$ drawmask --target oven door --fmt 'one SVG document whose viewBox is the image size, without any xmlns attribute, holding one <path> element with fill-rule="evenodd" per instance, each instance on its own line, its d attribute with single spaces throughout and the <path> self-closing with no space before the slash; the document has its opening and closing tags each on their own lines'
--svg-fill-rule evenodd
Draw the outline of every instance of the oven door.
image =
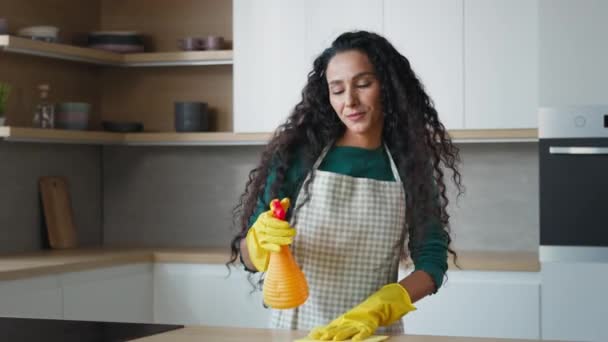
<svg viewBox="0 0 608 342">
<path fill-rule="evenodd" d="M 539 144 L 540 200 L 540 261 L 587 261 L 604 262 L 608 261 L 608 138 L 585 139 L 577 138 L 575 139 L 541 139 Z"/>
</svg>

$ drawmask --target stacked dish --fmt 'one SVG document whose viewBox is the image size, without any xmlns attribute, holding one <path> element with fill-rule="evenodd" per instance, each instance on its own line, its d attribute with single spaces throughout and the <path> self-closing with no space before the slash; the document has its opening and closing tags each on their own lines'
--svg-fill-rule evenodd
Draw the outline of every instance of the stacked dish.
<svg viewBox="0 0 608 342">
<path fill-rule="evenodd" d="M 136 32 L 130 31 L 96 31 L 88 34 L 88 47 L 98 49 L 119 53 L 128 53 L 143 52 L 144 50 L 143 37 Z"/>
<path fill-rule="evenodd" d="M 58 36 L 59 28 L 54 26 L 30 26 L 32 27 L 27 27 L 20 29 L 17 33 L 18 36 L 47 42 L 58 42 Z"/>
</svg>

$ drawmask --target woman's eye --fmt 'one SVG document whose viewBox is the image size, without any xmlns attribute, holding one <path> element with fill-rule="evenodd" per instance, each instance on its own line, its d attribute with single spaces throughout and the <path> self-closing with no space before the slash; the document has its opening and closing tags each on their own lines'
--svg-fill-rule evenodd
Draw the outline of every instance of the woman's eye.
<svg viewBox="0 0 608 342">
<path fill-rule="evenodd" d="M 365 82 L 367 83 L 362 83 L 357 85 L 358 88 L 363 88 L 367 87 L 371 85 L 371 82 Z"/>
<path fill-rule="evenodd" d="M 338 95 L 343 93 L 345 91 L 341 89 L 338 90 L 332 90 L 332 94 L 334 95 Z"/>
</svg>

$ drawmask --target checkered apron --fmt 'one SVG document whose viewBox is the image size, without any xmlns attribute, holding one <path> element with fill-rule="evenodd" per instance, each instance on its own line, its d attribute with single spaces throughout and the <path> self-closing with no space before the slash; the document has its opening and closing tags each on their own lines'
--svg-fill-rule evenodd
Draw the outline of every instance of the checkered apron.
<svg viewBox="0 0 608 342">
<path fill-rule="evenodd" d="M 297 211 L 297 234 L 291 247 L 295 259 L 305 275 L 309 288 L 309 299 L 298 308 L 285 310 L 273 310 L 271 324 L 272 328 L 299 329 L 307 330 L 326 324 L 364 300 L 383 286 L 397 281 L 399 260 L 402 248 L 400 242 L 405 221 L 405 193 L 396 167 L 385 145 L 395 180 L 385 181 L 347 176 L 318 169 L 329 148 L 325 149 L 312 168 L 315 175 L 310 185 L 310 199 Z M 402 320 L 398 321 L 390 326 L 378 328 L 378 333 L 391 334 L 403 333 Z"/>
</svg>

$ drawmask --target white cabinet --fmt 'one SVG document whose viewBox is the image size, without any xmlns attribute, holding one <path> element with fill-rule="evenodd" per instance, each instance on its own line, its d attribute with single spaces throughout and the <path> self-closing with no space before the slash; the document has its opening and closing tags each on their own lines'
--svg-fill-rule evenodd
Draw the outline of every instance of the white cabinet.
<svg viewBox="0 0 608 342">
<path fill-rule="evenodd" d="M 225 265 L 169 264 L 157 263 L 155 267 L 154 292 L 154 304 L 155 322 L 160 323 L 185 324 L 201 324 L 219 326 L 229 326 L 263 328 L 269 327 L 270 310 L 263 308 L 262 291 L 254 291 L 247 278 L 245 271 L 232 268 L 230 276 Z"/>
<path fill-rule="evenodd" d="M 403 318 L 406 334 L 507 338 L 532 339 L 540 339 L 540 317 L 539 312 L 540 278 L 539 273 L 522 272 L 448 271 L 448 280 L 436 294 L 425 298 L 415 304 L 418 310 L 410 313 Z"/>
<path fill-rule="evenodd" d="M 233 4 L 234 46 L 234 131 L 239 133 L 250 132 L 271 132 L 284 122 L 297 103 L 301 102 L 301 94 L 306 82 L 308 73 L 312 70 L 314 58 L 324 50 L 339 33 L 357 28 L 372 30 L 378 32 L 382 32 L 382 4 L 374 0 L 335 0 L 331 1 L 283 0 L 235 0 Z"/>
<path fill-rule="evenodd" d="M 587 263 L 543 262 L 541 271 L 542 289 L 541 295 L 542 337 L 549 340 L 578 341 L 608 341 L 608 326 L 606 325 L 608 317 L 608 296 L 606 292 L 608 288 L 608 263 Z"/>
<path fill-rule="evenodd" d="M 382 2 L 375 0 L 310 0 L 308 3 L 310 26 L 308 32 L 308 44 L 311 57 L 314 57 L 322 53 L 324 49 L 328 48 L 335 39 L 343 32 L 356 30 L 366 30 L 382 34 L 383 28 L 383 14 Z M 309 65 L 312 65 L 312 58 Z"/>
<path fill-rule="evenodd" d="M 233 0 L 234 60 L 234 132 L 272 132 L 286 119 L 301 97 L 301 92 L 306 82 L 307 74 L 312 67 L 306 45 L 306 0 Z"/>
<path fill-rule="evenodd" d="M 604 104 L 608 104 L 608 95 L 605 84 L 608 77 L 608 46 L 606 42 L 608 2 L 600 0 L 583 0 L 579 1 L 561 0 L 540 0 L 539 19 L 539 28 L 540 106 L 550 106 Z"/>
<path fill-rule="evenodd" d="M 412 68 L 423 84 L 427 93 L 433 100 L 441 121 L 449 129 L 462 129 L 464 124 L 463 113 L 463 15 L 463 0 L 446 1 L 442 0 L 384 0 L 384 35 L 410 62 Z"/>
<path fill-rule="evenodd" d="M 401 53 L 407 57 L 434 103 L 441 120 L 448 129 L 500 129 L 537 128 L 537 110 L 539 103 L 539 0 L 333 0 L 329 1 L 315 0 L 262 0 L 258 1 L 234 0 L 234 128 L 235 132 L 271 132 L 284 121 L 301 98 L 301 93 L 314 59 L 342 32 L 361 29 L 380 33 L 389 39 Z M 547 90 L 559 79 L 565 80 L 563 68 L 569 78 L 577 80 L 576 70 L 582 68 L 590 73 L 594 67 L 588 64 L 580 67 L 574 58 L 584 53 L 575 48 L 557 57 L 562 51 L 560 36 L 579 38 L 577 43 L 569 41 L 570 46 L 587 48 L 598 56 L 603 56 L 606 48 L 599 47 L 601 29 L 594 33 L 584 28 L 572 33 L 562 18 L 572 3 L 559 0 L 563 10 L 548 14 L 540 26 L 544 41 L 541 50 L 541 75 L 544 79 L 540 87 L 547 97 L 566 98 L 570 85 L 563 81 L 556 91 Z M 608 66 L 592 79 L 595 93 L 586 98 L 599 99 L 601 81 L 608 72 Z M 583 33 L 599 38 L 583 44 Z M 597 13 L 593 18 L 600 25 L 607 25 Z M 550 3 L 543 3 L 543 11 L 549 11 Z M 542 65 L 551 56 L 552 63 Z M 565 68 L 567 64 L 578 68 Z"/>
<path fill-rule="evenodd" d="M 63 297 L 64 319 L 73 320 L 127 322 L 146 323 L 153 322 L 153 285 L 152 266 L 148 264 L 132 264 L 128 265 L 112 267 L 87 271 L 61 274 L 61 285 L 63 289 Z"/>
<path fill-rule="evenodd" d="M 516 128 L 530 128 L 537 127 L 538 87 L 538 0 L 464 0 L 464 58 L 465 94 L 464 98 L 465 121 L 464 126 L 468 129 Z M 559 49 L 560 54 L 564 46 L 560 44 Z M 561 68 L 555 72 L 561 73 Z"/>
<path fill-rule="evenodd" d="M 7 317 L 34 318 L 59 319 L 63 318 L 62 307 L 62 293 L 57 276 L 45 276 L 18 280 L 0 281 L 0 316 Z"/>
</svg>

